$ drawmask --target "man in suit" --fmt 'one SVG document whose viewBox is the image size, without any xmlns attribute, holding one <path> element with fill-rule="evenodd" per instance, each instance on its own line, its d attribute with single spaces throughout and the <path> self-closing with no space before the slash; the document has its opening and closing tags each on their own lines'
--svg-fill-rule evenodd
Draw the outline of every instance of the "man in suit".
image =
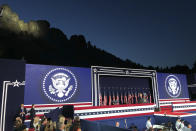
<svg viewBox="0 0 196 131">
<path fill-rule="evenodd" d="M 18 115 L 21 119 L 24 124 L 26 114 L 27 114 L 26 108 L 24 108 L 24 104 L 21 104 L 18 110 Z"/>
<path fill-rule="evenodd" d="M 35 116 L 36 115 L 35 106 L 36 105 L 32 104 L 32 107 L 30 111 L 29 112 L 30 114 L 30 118 L 32 121 Z"/>
</svg>

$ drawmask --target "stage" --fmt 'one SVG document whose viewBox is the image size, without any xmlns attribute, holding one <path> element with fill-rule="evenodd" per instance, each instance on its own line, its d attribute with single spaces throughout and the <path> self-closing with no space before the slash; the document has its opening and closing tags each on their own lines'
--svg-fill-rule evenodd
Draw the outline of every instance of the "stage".
<svg viewBox="0 0 196 131">
<path fill-rule="evenodd" d="M 29 112 L 32 104 L 35 104 L 36 115 L 40 117 L 52 112 L 57 108 L 61 109 L 64 106 L 69 105 L 73 105 L 74 112 L 73 116 L 79 116 L 82 120 L 98 124 L 98 126 L 106 125 L 114 127 L 116 121 L 120 121 L 120 127 L 127 129 L 133 125 L 137 126 L 139 130 L 144 130 L 146 121 L 148 117 L 151 117 L 153 124 L 158 125 L 165 123 L 171 120 L 174 124 L 177 117 L 180 117 L 192 124 L 193 129 L 196 130 L 196 125 L 195 123 L 196 117 L 195 113 L 196 109 L 196 102 L 190 100 L 187 84 L 186 74 L 180 74 L 162 73 L 155 70 L 137 69 L 111 67 L 95 66 L 89 68 L 47 65 L 26 64 L 24 61 L 1 60 L 1 68 L 0 73 L 7 74 L 0 79 L 1 85 L 1 96 L 2 100 L 1 105 L 1 111 L 0 128 L 4 131 L 11 130 L 8 128 L 13 126 L 13 122 L 7 118 L 14 118 L 16 111 L 21 103 L 24 103 L 25 107 Z M 25 122 L 29 122 L 29 113 L 27 113 Z M 17 95 L 21 97 L 12 97 Z M 12 65 L 16 65 L 14 69 Z"/>
</svg>

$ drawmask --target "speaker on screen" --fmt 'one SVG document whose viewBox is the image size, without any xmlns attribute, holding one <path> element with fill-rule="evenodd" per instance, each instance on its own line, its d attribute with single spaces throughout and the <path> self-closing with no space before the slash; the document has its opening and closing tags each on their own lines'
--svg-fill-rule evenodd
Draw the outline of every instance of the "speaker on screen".
<svg viewBox="0 0 196 131">
<path fill-rule="evenodd" d="M 74 106 L 72 105 L 66 105 L 64 106 L 63 107 L 62 112 L 63 116 L 65 116 L 67 118 L 72 118 L 73 120 L 74 114 Z"/>
</svg>

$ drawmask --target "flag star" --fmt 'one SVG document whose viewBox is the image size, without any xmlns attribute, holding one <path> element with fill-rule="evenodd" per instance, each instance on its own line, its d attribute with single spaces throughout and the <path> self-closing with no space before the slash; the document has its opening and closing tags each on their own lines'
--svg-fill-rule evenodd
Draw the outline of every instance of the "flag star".
<svg viewBox="0 0 196 131">
<path fill-rule="evenodd" d="M 97 70 L 95 67 L 93 70 L 96 74 Z"/>
<path fill-rule="evenodd" d="M 13 87 L 17 86 L 18 88 L 20 83 L 19 81 L 18 83 L 17 79 L 15 82 L 11 82 L 14 84 Z"/>
</svg>

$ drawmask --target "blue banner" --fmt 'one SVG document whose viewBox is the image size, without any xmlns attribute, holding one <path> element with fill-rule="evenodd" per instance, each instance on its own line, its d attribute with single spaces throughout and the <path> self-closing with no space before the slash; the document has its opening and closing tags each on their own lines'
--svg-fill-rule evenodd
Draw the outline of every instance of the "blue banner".
<svg viewBox="0 0 196 131">
<path fill-rule="evenodd" d="M 24 83 L 25 75 L 25 61 L 13 60 L 0 59 L 0 83 L 0 99 L 1 97 L 0 104 L 1 108 L 0 109 L 1 110 L 0 117 L 0 130 L 3 131 L 12 131 L 13 129 L 12 130 L 14 123 L 15 117 L 18 115 L 17 112 L 21 103 L 22 105 L 24 102 L 24 89 L 25 81 Z"/>
<path fill-rule="evenodd" d="M 92 98 L 91 79 L 91 70 L 90 68 L 70 67 L 57 66 L 41 65 L 37 65 L 27 64 L 26 67 L 26 76 L 25 97 L 25 104 L 43 104 L 62 103 L 66 103 L 87 102 L 92 102 Z"/>
<path fill-rule="evenodd" d="M 159 99 L 167 99 L 184 98 L 189 98 L 187 82 L 186 75 L 182 74 L 175 74 L 161 73 L 157 73 L 158 90 L 159 92 Z"/>
</svg>

